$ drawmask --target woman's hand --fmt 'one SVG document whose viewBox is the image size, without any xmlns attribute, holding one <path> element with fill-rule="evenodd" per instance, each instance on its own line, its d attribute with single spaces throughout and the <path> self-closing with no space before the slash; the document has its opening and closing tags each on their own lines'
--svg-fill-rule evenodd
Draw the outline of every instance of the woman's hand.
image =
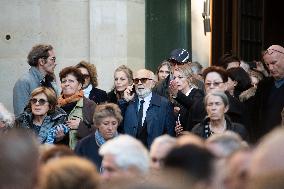
<svg viewBox="0 0 284 189">
<path fill-rule="evenodd" d="M 63 127 L 61 126 L 57 126 L 56 129 L 56 141 L 61 141 L 64 137 L 65 136 Z"/>
<path fill-rule="evenodd" d="M 183 130 L 183 128 L 181 124 L 179 118 L 177 122 L 176 120 L 175 133 L 176 131 L 176 136 L 178 136 L 182 134 Z"/>
<path fill-rule="evenodd" d="M 81 120 L 80 118 L 71 118 L 70 120 L 66 121 L 67 124 L 69 128 L 74 130 L 78 129 L 79 124 Z"/>
<path fill-rule="evenodd" d="M 178 114 L 180 110 L 180 107 L 176 106 L 174 108 L 174 113 Z"/>
<path fill-rule="evenodd" d="M 124 91 L 124 99 L 128 102 L 132 100 L 134 98 L 135 94 L 132 92 L 135 90 L 134 85 L 130 85 L 132 86 L 128 86 Z"/>
<path fill-rule="evenodd" d="M 178 92 L 178 88 L 177 84 L 173 79 L 171 82 L 170 80 L 169 88 L 170 94 L 174 97 L 176 97 Z"/>
</svg>

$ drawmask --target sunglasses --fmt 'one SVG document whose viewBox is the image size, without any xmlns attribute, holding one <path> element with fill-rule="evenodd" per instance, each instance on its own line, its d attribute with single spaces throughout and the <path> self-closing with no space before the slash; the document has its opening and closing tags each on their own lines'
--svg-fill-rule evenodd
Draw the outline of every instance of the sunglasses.
<svg viewBox="0 0 284 189">
<path fill-rule="evenodd" d="M 284 54 L 284 52 L 278 51 L 280 50 L 271 49 L 267 49 L 264 53 L 264 55 L 268 54 L 269 55 L 273 54 L 273 52 L 277 52 L 283 54 Z"/>
<path fill-rule="evenodd" d="M 90 78 L 90 75 L 88 74 L 82 74 L 84 79 Z"/>
<path fill-rule="evenodd" d="M 149 80 L 153 80 L 149 78 L 136 78 L 134 79 L 133 80 L 134 84 L 138 84 L 139 82 L 140 80 L 142 84 L 144 84 Z"/>
<path fill-rule="evenodd" d="M 47 101 L 44 99 L 39 99 L 33 98 L 30 100 L 31 104 L 35 105 L 33 104 L 36 104 L 38 102 L 39 105 L 43 105 L 48 102 L 49 101 Z"/>
</svg>

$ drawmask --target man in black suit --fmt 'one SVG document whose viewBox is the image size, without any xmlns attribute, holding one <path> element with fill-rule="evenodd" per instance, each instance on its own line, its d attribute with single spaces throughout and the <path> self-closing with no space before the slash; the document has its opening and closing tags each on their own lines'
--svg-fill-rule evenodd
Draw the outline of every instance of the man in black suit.
<svg viewBox="0 0 284 189">
<path fill-rule="evenodd" d="M 271 77 L 266 78 L 259 83 L 255 96 L 248 102 L 253 108 L 251 112 L 252 113 L 254 134 L 256 140 L 271 130 L 275 127 L 281 124 L 281 112 L 284 106 L 284 48 L 279 45 L 271 45 L 263 54 L 263 59 L 269 70 L 270 71 Z"/>
</svg>

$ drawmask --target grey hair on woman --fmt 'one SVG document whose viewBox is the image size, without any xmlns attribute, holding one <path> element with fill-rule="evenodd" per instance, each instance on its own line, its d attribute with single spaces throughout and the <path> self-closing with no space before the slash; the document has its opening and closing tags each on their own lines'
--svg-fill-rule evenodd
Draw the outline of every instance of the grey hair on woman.
<svg viewBox="0 0 284 189">
<path fill-rule="evenodd" d="M 204 102 L 205 106 L 207 106 L 207 102 L 209 97 L 212 96 L 217 96 L 221 98 L 226 108 L 227 107 L 229 106 L 229 101 L 227 95 L 223 92 L 217 91 L 213 91 L 215 92 L 211 92 L 206 95 L 204 99 L 205 99 Z"/>
</svg>

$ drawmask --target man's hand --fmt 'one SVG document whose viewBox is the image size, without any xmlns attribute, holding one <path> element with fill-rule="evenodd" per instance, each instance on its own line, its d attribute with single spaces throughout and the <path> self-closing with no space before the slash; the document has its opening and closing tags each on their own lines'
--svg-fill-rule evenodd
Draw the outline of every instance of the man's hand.
<svg viewBox="0 0 284 189">
<path fill-rule="evenodd" d="M 136 93 L 131 92 L 134 90 L 135 90 L 135 89 L 134 85 L 130 85 L 132 86 L 129 86 L 125 89 L 124 94 L 124 99 L 128 102 L 132 100 L 134 98 L 135 94 Z"/>
</svg>

